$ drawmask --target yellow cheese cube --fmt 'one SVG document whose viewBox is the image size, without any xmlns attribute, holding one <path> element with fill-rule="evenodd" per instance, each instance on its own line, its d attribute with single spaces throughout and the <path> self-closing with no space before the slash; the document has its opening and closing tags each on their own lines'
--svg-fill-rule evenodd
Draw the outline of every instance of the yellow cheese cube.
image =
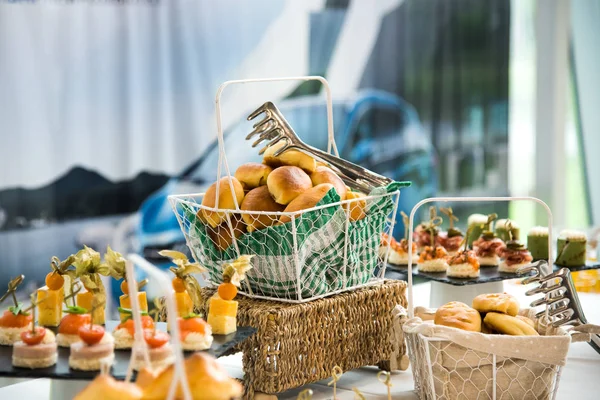
<svg viewBox="0 0 600 400">
<path fill-rule="evenodd" d="M 193 303 L 187 291 L 182 292 L 175 292 L 175 297 L 178 314 L 178 316 L 183 318 L 187 316 L 193 312 Z"/>
<path fill-rule="evenodd" d="M 37 290 L 38 323 L 42 326 L 49 326 L 54 327 L 59 325 L 62 318 L 62 305 L 64 298 L 64 291 L 63 287 L 58 290 L 51 290 L 46 286 L 45 286 Z"/>
<path fill-rule="evenodd" d="M 142 291 L 143 292 L 138 292 L 138 302 L 141 310 L 148 312 L 148 306 L 146 292 Z M 131 300 L 129 295 L 120 295 L 119 301 L 120 299 L 120 307 L 122 308 L 131 309 Z M 127 315 L 120 313 L 121 320 L 125 318 Z"/>
<path fill-rule="evenodd" d="M 211 314 L 225 316 L 236 317 L 237 313 L 238 306 L 238 302 L 234 300 L 224 300 L 217 296 L 213 296 L 210 300 L 210 304 L 209 309 Z"/>
<path fill-rule="evenodd" d="M 235 332 L 237 323 L 236 317 L 217 315 L 209 312 L 207 323 L 211 326 L 213 334 L 222 335 L 226 335 Z"/>
<path fill-rule="evenodd" d="M 92 292 L 81 292 L 76 295 L 76 300 L 77 306 L 82 307 L 88 310 L 88 311 L 92 309 L 92 302 L 94 297 Z M 92 316 L 93 322 L 94 324 L 105 325 L 105 306 L 96 308 Z"/>
</svg>

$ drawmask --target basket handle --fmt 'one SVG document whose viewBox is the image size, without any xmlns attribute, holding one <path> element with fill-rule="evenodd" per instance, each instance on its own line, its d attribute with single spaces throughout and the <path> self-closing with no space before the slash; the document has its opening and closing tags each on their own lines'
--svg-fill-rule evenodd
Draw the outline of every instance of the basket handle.
<svg viewBox="0 0 600 400">
<path fill-rule="evenodd" d="M 221 175 L 221 167 L 224 166 L 228 179 L 231 193 L 234 193 L 233 183 L 231 179 L 232 175 L 227 160 L 225 150 L 222 124 L 221 101 L 221 96 L 224 89 L 233 84 L 259 83 L 270 82 L 293 81 L 318 81 L 322 83 L 325 89 L 327 104 L 328 136 L 328 143 L 327 152 L 339 156 L 339 153 L 335 142 L 333 121 L 332 98 L 331 90 L 328 82 L 324 77 L 318 76 L 298 76 L 294 77 L 265 78 L 255 79 L 232 80 L 222 83 L 218 88 L 215 101 L 216 107 L 216 112 L 217 134 L 219 154 L 216 181 L 219 182 Z M 220 184 L 216 184 L 216 188 L 215 199 L 219 199 Z M 239 212 L 239 205 L 235 196 L 232 196 L 234 201 L 235 207 Z M 218 201 L 215 201 L 214 208 L 218 208 Z"/>
<path fill-rule="evenodd" d="M 537 203 L 543 206 L 547 213 L 548 219 L 548 249 L 549 253 L 548 270 L 543 272 L 545 276 L 553 271 L 553 249 L 552 230 L 553 218 L 552 213 L 548 205 L 543 201 L 534 197 L 435 197 L 425 199 L 416 204 L 411 211 L 409 219 L 408 250 L 408 310 L 409 318 L 414 318 L 414 312 L 413 294 L 412 273 L 412 255 L 413 231 L 414 217 L 417 210 L 424 204 L 435 202 L 500 202 L 523 201 L 529 201 Z"/>
<path fill-rule="evenodd" d="M 175 358 L 174 369 L 174 378 L 169 389 L 167 400 L 171 400 L 175 399 L 176 390 L 180 383 L 183 390 L 183 400 L 192 400 L 192 397 L 188 382 L 187 375 L 185 371 L 184 356 L 182 349 L 180 337 L 179 326 L 177 322 L 177 312 L 175 299 L 172 288 L 171 281 L 167 274 L 137 254 L 128 254 L 126 264 L 128 285 L 131 298 L 132 310 L 136 335 L 139 331 L 144 342 L 143 335 L 140 310 L 137 295 L 137 286 L 135 282 L 134 268 L 134 264 L 139 267 L 155 279 L 159 286 L 165 294 L 167 309 L 167 318 L 171 331 L 171 342 Z M 131 366 L 131 361 L 128 370 L 128 377 Z M 134 356 L 134 351 L 132 351 L 132 359 Z"/>
</svg>

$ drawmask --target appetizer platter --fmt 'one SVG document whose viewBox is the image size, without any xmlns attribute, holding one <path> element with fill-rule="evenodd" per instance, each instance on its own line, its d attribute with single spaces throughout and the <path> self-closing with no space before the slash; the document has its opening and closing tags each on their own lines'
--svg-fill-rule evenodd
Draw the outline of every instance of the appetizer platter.
<svg viewBox="0 0 600 400">
<path fill-rule="evenodd" d="M 412 255 L 412 275 L 439 282 L 459 286 L 496 282 L 515 278 L 517 270 L 535 260 L 548 259 L 548 228 L 536 226 L 530 230 L 525 241 L 520 241 L 521 233 L 518 224 L 514 221 L 506 219 L 498 219 L 496 214 L 473 214 L 468 219 L 466 235 L 453 225 L 458 220 L 450 207 L 438 209 L 441 213 L 446 215 L 450 226 L 447 232 L 441 231 L 440 227 L 443 220 L 437 213 L 437 209 L 432 206 L 429 212 L 429 220 L 421 222 L 413 232 Z M 596 269 L 600 268 L 600 263 L 586 261 L 586 235 L 582 232 L 571 230 L 563 230 L 557 239 L 553 270 L 557 271 L 562 267 L 566 267 L 573 271 Z M 405 225 L 404 238 L 399 242 L 387 235 L 382 235 L 380 257 L 384 255 L 385 249 L 389 245 L 391 249 L 385 276 L 392 279 L 405 279 L 408 273 L 408 217 L 403 213 Z"/>
<path fill-rule="evenodd" d="M 26 277 L 19 276 L 11 280 L 0 302 L 13 301 L 0 318 L 0 376 L 84 380 L 94 379 L 103 367 L 116 379 L 121 380 L 146 366 L 158 371 L 166 368 L 174 363 L 176 354 L 171 335 L 177 334 L 181 348 L 187 357 L 200 351 L 213 357 L 221 357 L 255 333 L 255 328 L 237 326 L 237 287 L 245 277 L 245 272 L 251 268 L 249 256 L 243 257 L 223 266 L 223 282 L 216 296 L 211 299 L 209 321 L 194 313 L 194 305 L 200 302 L 200 288 L 192 273 L 204 272 L 201 266 L 188 260 L 184 254 L 172 251 L 164 251 L 163 255 L 172 259 L 175 265 L 171 268 L 174 278 L 167 280 L 168 291 L 173 295 L 175 312 L 174 319 L 175 330 L 171 324 L 156 322 L 166 310 L 165 303 L 156 298 L 153 309 L 149 311 L 146 294 L 142 289 L 148 280 L 137 282 L 126 258 L 109 248 L 103 258 L 94 250 L 86 246 L 78 253 L 62 261 L 55 257 L 51 259 L 52 270 L 46 277 L 46 285 L 30 295 L 31 304 L 27 306 L 17 301 L 15 293 Z M 120 321 L 106 320 L 105 291 L 99 275 L 106 275 L 122 281 L 119 308 Z M 146 353 L 138 351 L 140 341 Z"/>
<path fill-rule="evenodd" d="M 14 367 L 11 360 L 13 353 L 12 347 L 4 346 L 0 346 L 0 376 L 23 378 L 40 378 L 63 379 L 86 380 L 94 379 L 98 374 L 98 370 L 92 371 L 83 371 L 70 368 L 69 363 L 70 349 L 62 347 L 57 348 L 56 363 L 50 367 L 33 369 Z M 202 351 L 217 358 L 227 354 L 238 344 L 250 337 L 255 333 L 255 329 L 248 327 L 239 327 L 236 332 L 228 335 L 213 335 L 213 340 L 209 349 Z M 131 356 L 131 350 L 118 350 L 114 349 L 114 362 L 112 365 L 111 373 L 117 380 L 123 380 L 126 375 Z M 119 321 L 107 321 L 105 328 L 108 332 L 114 330 L 118 325 Z M 166 323 L 157 323 L 157 330 L 161 332 L 166 332 Z M 191 355 L 195 352 L 189 351 L 185 355 Z M 54 333 L 50 328 L 50 333 Z"/>
</svg>

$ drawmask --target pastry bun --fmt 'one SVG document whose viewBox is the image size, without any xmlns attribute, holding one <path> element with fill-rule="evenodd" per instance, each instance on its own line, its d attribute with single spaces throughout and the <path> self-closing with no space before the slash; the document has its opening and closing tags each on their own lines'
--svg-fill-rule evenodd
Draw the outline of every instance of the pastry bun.
<svg viewBox="0 0 600 400">
<path fill-rule="evenodd" d="M 284 166 L 276 169 L 268 175 L 267 182 L 268 190 L 277 203 L 284 205 L 288 204 L 298 196 L 312 187 L 312 183 L 309 176 L 300 168 L 295 166 Z"/>
<path fill-rule="evenodd" d="M 538 332 L 527 322 L 513 316 L 494 312 L 488 312 L 484 319 L 484 324 L 488 326 L 491 330 L 504 334 L 516 336 L 526 336 L 530 335 L 539 336 Z"/>
<path fill-rule="evenodd" d="M 245 197 L 242 203 L 241 210 L 246 211 L 257 211 L 280 212 L 284 210 L 285 206 L 278 204 L 271 196 L 267 186 L 260 186 L 248 192 Z M 243 213 L 242 217 L 247 226 L 247 231 L 251 232 L 271 226 L 277 222 L 277 217 L 273 215 L 257 214 Z"/>
<path fill-rule="evenodd" d="M 516 316 L 519 311 L 519 303 L 515 297 L 506 293 L 492 293 L 490 294 L 483 294 L 479 295 L 473 299 L 472 306 L 473 308 L 482 313 L 495 312 Z"/>
<path fill-rule="evenodd" d="M 335 187 L 336 191 L 340 197 L 340 200 L 345 200 L 347 192 L 347 187 L 339 176 L 331 169 L 325 166 L 317 166 L 314 172 L 310 176 L 311 181 L 314 186 L 324 183 L 331 183 Z"/>
<path fill-rule="evenodd" d="M 78 394 L 74 398 L 74 400 L 133 400 L 142 399 L 142 391 L 136 384 L 118 381 L 106 374 L 100 374 L 87 386 Z"/>
<path fill-rule="evenodd" d="M 349 203 L 350 220 L 354 222 L 365 218 L 366 214 L 365 210 L 366 208 L 366 200 L 357 200 Z M 348 191 L 346 195 L 346 200 L 350 200 L 361 199 L 367 196 L 362 193 L 358 192 L 354 192 Z M 348 206 L 343 205 L 344 210 L 346 211 Z"/>
<path fill-rule="evenodd" d="M 316 164 L 315 159 L 308 155 L 294 149 L 287 150 L 278 156 L 273 155 L 287 143 L 285 141 L 281 141 L 267 148 L 263 156 L 263 162 L 273 168 L 275 168 L 286 165 L 289 166 L 295 166 L 301 168 L 309 173 L 315 172 Z"/>
<path fill-rule="evenodd" d="M 212 356 L 201 352 L 195 352 L 185 360 L 185 369 L 192 399 L 197 400 L 203 400 L 207 399 L 216 400 L 229 400 L 233 398 L 239 398 L 242 394 L 242 385 L 234 379 L 230 378 L 222 366 L 218 364 Z M 149 382 L 145 382 L 143 390 L 143 400 L 161 400 L 166 399 L 173 379 L 174 369 L 174 365 L 172 365 L 160 373 L 155 379 Z M 183 391 L 180 384 L 177 389 L 175 397 L 179 399 L 183 397 Z"/>
<path fill-rule="evenodd" d="M 482 322 L 479 312 L 465 304 L 460 302 L 450 302 L 437 309 L 433 322 L 437 325 L 443 325 L 468 331 L 481 332 Z"/>
<path fill-rule="evenodd" d="M 236 171 L 235 174 L 235 178 L 241 183 L 245 190 L 250 190 L 256 188 L 260 186 L 266 185 L 268 175 L 274 170 L 269 166 L 264 164 L 253 162 L 242 164 Z"/>
<path fill-rule="evenodd" d="M 288 205 L 283 212 L 294 212 L 311 208 L 316 206 L 319 202 L 334 186 L 329 183 L 323 183 L 312 188 L 303 193 L 297 197 L 291 202 Z M 291 217 L 283 214 L 280 218 L 280 223 L 286 223 L 291 221 Z"/>
<path fill-rule="evenodd" d="M 234 199 L 236 199 L 238 206 L 241 205 L 244 195 L 244 190 L 242 184 L 234 177 L 226 177 L 219 179 L 219 198 L 217 206 L 215 200 L 216 194 L 217 182 L 213 183 L 207 190 L 202 201 L 202 205 L 206 207 L 224 209 L 235 209 L 236 204 Z M 211 211 L 204 209 L 202 209 L 203 216 L 207 223 L 214 228 L 221 224 L 226 218 L 226 214 L 221 212 Z M 230 183 L 230 178 L 234 193 L 232 194 Z"/>
<path fill-rule="evenodd" d="M 524 322 L 530 326 L 535 329 L 535 324 L 533 320 L 527 317 L 520 315 L 516 315 L 515 317 L 520 320 Z"/>
<path fill-rule="evenodd" d="M 214 244 L 219 250 L 223 251 L 231 245 L 233 241 L 231 233 L 226 219 L 223 223 L 214 228 L 209 226 L 207 229 L 208 234 Z M 231 214 L 230 217 L 235 238 L 237 239 L 246 232 L 246 227 L 244 222 L 239 214 Z"/>
</svg>

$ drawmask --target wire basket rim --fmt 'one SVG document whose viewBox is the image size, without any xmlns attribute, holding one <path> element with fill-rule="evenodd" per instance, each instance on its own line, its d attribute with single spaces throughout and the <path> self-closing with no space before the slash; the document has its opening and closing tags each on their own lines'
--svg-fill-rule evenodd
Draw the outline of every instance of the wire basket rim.
<svg viewBox="0 0 600 400">
<path fill-rule="evenodd" d="M 392 192 L 388 192 L 380 194 L 370 195 L 354 199 L 348 199 L 312 207 L 296 211 L 289 212 L 269 211 L 260 211 L 236 209 L 225 209 L 205 206 L 195 200 L 188 200 L 189 198 L 200 197 L 204 197 L 206 193 L 185 194 L 173 195 L 169 195 L 167 199 L 171 202 L 173 209 L 175 206 L 174 202 L 176 202 L 203 209 L 208 211 L 222 213 L 234 213 L 260 215 L 296 216 L 309 212 L 336 206 L 341 206 L 358 202 L 363 201 L 373 200 L 386 197 L 390 197 L 399 194 L 400 190 L 399 189 Z"/>
</svg>

